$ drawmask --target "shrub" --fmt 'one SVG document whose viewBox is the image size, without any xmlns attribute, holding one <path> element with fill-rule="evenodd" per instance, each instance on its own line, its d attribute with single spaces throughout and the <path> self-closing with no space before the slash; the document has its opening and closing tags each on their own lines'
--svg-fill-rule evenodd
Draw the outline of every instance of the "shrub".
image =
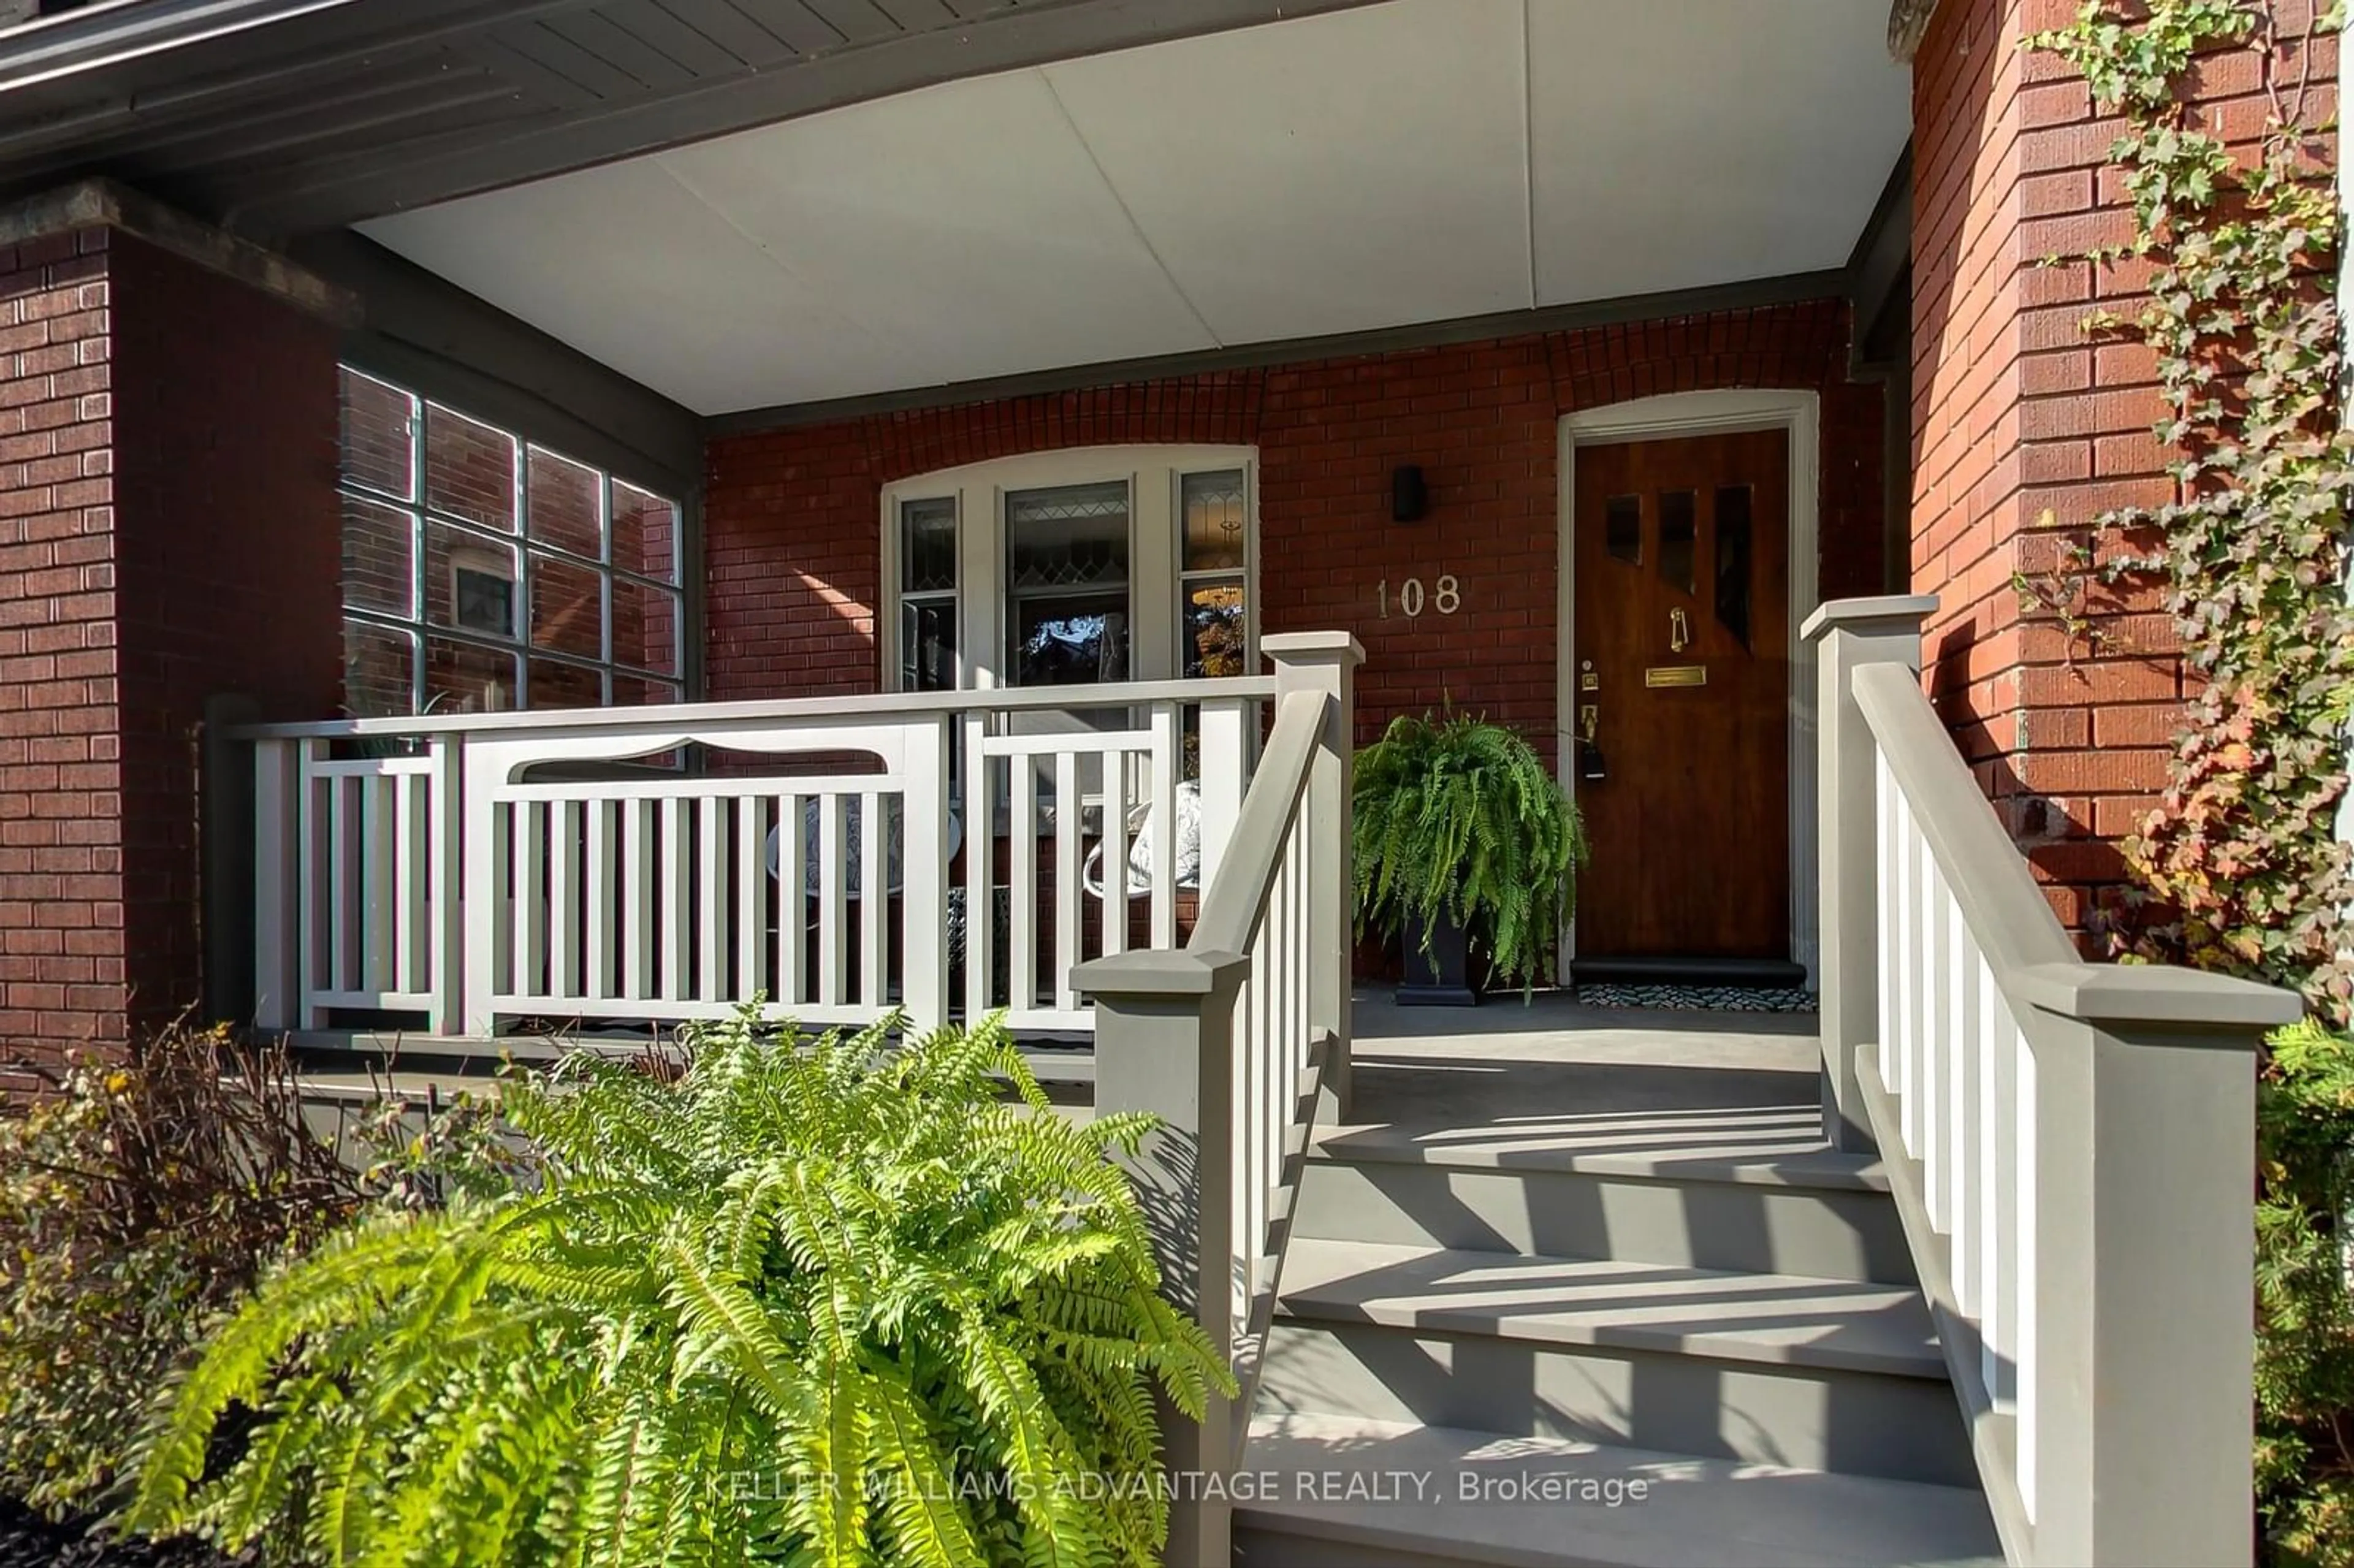
<svg viewBox="0 0 2354 1568">
<path fill-rule="evenodd" d="M 1161 1300 L 1135 1195 L 1106 1151 L 1134 1147 L 1150 1122 L 1129 1115 L 1073 1127 L 1050 1111 L 1001 1026 L 942 1033 L 890 1050 L 883 1028 L 809 1043 L 760 1032 L 746 1018 L 696 1038 L 676 1081 L 579 1054 L 547 1082 L 510 1086 L 504 1114 L 535 1146 L 536 1179 L 483 1201 L 458 1190 L 441 1210 L 374 1213 L 266 1279 L 167 1399 L 148 1450 L 130 1521 L 148 1530 L 196 1527 L 232 1546 L 295 1528 L 329 1562 L 639 1566 L 662 1562 L 1155 1563 L 1166 1531 L 1151 1392 L 1198 1415 L 1210 1387 L 1232 1383 L 1201 1330 Z M 264 1413 L 246 1455 L 217 1479 L 201 1477 L 207 1440 L 224 1408 L 244 1399 Z"/>
<path fill-rule="evenodd" d="M 2260 1194 L 2257 1209 L 2256 1480 L 2274 1560 L 2347 1568 L 2354 1558 L 2354 1309 L 2349 1300 L 2349 1269 L 2354 1266 L 2354 1240 L 2346 1228 L 2354 1213 L 2354 1041 L 2309 1020 L 2274 1035 L 2258 1101 Z"/>
<path fill-rule="evenodd" d="M 115 1475 L 124 1457 L 127 1411 L 135 1411 L 195 1340 L 200 1319 L 235 1301 L 264 1259 L 345 1216 L 358 1198 L 351 1175 L 299 1128 L 292 1068 L 282 1054 L 236 1047 L 220 1033 L 174 1028 L 120 1063 L 88 1054 L 42 1075 L 45 1092 L 19 1114 L 0 1118 L 0 1488 L 54 1517 L 89 1504 Z"/>
<path fill-rule="evenodd" d="M 1356 758 L 1352 792 L 1354 872 L 1360 926 L 1390 936 L 1408 915 L 1422 923 L 1426 957 L 1431 950 L 1429 932 L 1442 916 L 1479 935 L 1494 976 L 1528 985 L 1552 975 L 1562 918 L 1570 906 L 1576 870 L 1587 857 L 1582 826 L 1575 807 L 1527 741 L 1510 729 L 1475 718 L 1451 715 L 1443 719 L 1402 715 Z"/>
</svg>

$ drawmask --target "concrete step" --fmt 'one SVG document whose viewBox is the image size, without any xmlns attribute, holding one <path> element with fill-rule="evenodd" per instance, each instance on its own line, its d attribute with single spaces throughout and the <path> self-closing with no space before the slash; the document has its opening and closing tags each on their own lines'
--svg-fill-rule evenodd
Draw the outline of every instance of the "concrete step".
<svg viewBox="0 0 2354 1568">
<path fill-rule="evenodd" d="M 1983 1499 L 1973 1490 L 1757 1464 L 1735 1463 L 1630 1448 L 1344 1416 L 1270 1414 L 1252 1423 L 1245 1464 L 1266 1495 L 1236 1506 L 1235 1563 L 1244 1568 L 1437 1568 L 1474 1564 L 1522 1568 L 1886 1568 L 1890 1565 L 1993 1568 L 2003 1561 Z"/>
<path fill-rule="evenodd" d="M 1621 1444 L 1697 1456 L 1948 1485 L 1976 1485 L 1969 1440 L 1918 1291 L 1879 1284 L 1695 1269 L 1688 1266 L 1307 1239 L 1290 1247 L 1257 1408 L 1475 1428 L 1502 1435 Z"/>
<path fill-rule="evenodd" d="M 1660 1109 L 1507 1119 L 1459 1130 L 1341 1128 L 1322 1131 L 1311 1150 L 1293 1227 L 1295 1236 L 1564 1256 L 1604 1257 L 1702 1268 L 1911 1285 L 1916 1278 L 1883 1171 L 1876 1160 L 1825 1149 L 1815 1107 Z"/>
</svg>

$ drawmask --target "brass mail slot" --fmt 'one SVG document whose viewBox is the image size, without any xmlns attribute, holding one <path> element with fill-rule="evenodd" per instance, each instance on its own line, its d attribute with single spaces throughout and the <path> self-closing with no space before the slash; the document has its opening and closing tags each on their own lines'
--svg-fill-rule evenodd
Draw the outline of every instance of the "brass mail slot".
<svg viewBox="0 0 2354 1568">
<path fill-rule="evenodd" d="M 1649 666 L 1645 673 L 1646 687 L 1701 687 L 1707 683 L 1707 671 L 1704 665 Z"/>
</svg>

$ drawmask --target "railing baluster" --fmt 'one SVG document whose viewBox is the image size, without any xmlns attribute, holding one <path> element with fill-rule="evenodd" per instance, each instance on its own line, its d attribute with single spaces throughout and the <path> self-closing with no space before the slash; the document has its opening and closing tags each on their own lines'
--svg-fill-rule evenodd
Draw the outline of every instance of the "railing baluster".
<svg viewBox="0 0 2354 1568">
<path fill-rule="evenodd" d="M 360 836 L 354 809 L 357 780 L 340 772 L 323 779 L 331 874 L 327 925 L 326 990 L 344 992 L 358 990 L 360 907 L 363 897 Z"/>
<path fill-rule="evenodd" d="M 431 780 L 429 775 L 410 770 L 393 775 L 391 782 L 395 796 L 393 895 L 394 916 L 392 969 L 389 990 L 419 994 L 429 990 L 429 907 L 426 885 L 429 847 L 427 808 Z"/>
<path fill-rule="evenodd" d="M 624 898 L 622 929 L 623 985 L 620 995 L 631 1000 L 652 1000 L 656 996 L 655 904 L 658 895 L 660 852 L 656 831 L 655 800 L 643 799 L 622 803 Z"/>
<path fill-rule="evenodd" d="M 778 798 L 779 830 L 777 971 L 778 1001 L 788 1014 L 809 999 L 807 921 L 810 910 L 807 815 L 811 802 L 803 797 L 788 791 Z"/>
<path fill-rule="evenodd" d="M 724 978 L 730 946 L 729 916 L 731 906 L 725 884 L 726 869 L 731 858 L 726 853 L 726 801 L 718 796 L 707 796 L 697 801 L 697 871 L 694 925 L 696 930 L 696 998 L 704 1002 L 724 1005 L 732 1002 Z"/>
<path fill-rule="evenodd" d="M 507 994 L 521 996 L 544 994 L 546 951 L 546 885 L 548 833 L 546 803 L 535 800 L 519 801 L 514 813 L 514 880 L 512 972 Z"/>
<path fill-rule="evenodd" d="M 1128 889 L 1129 845 L 1127 818 L 1126 752 L 1115 751 L 1103 754 L 1101 768 L 1102 792 L 1099 852 L 1101 856 L 1100 954 L 1115 956 L 1128 948 Z"/>
<path fill-rule="evenodd" d="M 885 1006 L 885 919 L 891 895 L 886 878 L 885 852 L 888 837 L 883 794 L 870 789 L 858 796 L 861 825 L 861 942 L 859 951 L 861 1002 L 879 1014 Z"/>
<path fill-rule="evenodd" d="M 819 971 L 817 979 L 817 1002 L 827 1007 L 839 1007 L 847 998 L 848 856 L 845 837 L 844 796 L 831 789 L 818 797 L 819 808 Z"/>
<path fill-rule="evenodd" d="M 1009 854 L 1009 1006 L 1018 1011 L 1033 1008 L 1037 1001 L 1038 851 L 1037 764 L 1030 758 L 1013 758 L 1008 763 L 1009 786 L 1007 808 Z M 1059 997 L 1050 999 L 1052 1005 L 1063 1005 Z"/>
<path fill-rule="evenodd" d="M 1933 1227 L 1950 1233 L 1950 1171 L 1947 1145 L 1950 1039 L 1947 1033 L 1950 978 L 1946 961 L 1952 937 L 1947 926 L 1951 901 L 1925 840 L 1922 845 L 1920 895 L 1922 939 L 1916 954 L 1922 980 L 1918 1095 L 1920 1108 L 1918 1152 L 1924 1167 L 1925 1204 Z"/>
<path fill-rule="evenodd" d="M 977 1023 L 993 1009 L 994 913 L 992 893 L 996 813 L 991 787 L 991 760 L 985 748 L 991 727 L 986 714 L 967 714 L 963 721 L 965 815 L 964 1014 L 968 1027 Z M 1057 800 L 1058 819 L 1076 815 L 1076 797 L 1066 794 Z M 1076 860 L 1057 863 L 1057 880 L 1075 880 L 1079 872 Z M 1066 969 L 1077 959 L 1066 950 L 1057 955 L 1057 968 Z M 1025 758 L 1010 759 L 1008 770 L 1028 765 Z M 1019 832 L 1018 824 L 1009 823 L 1009 832 Z M 1018 889 L 1009 893 L 1009 900 L 1019 896 Z"/>
<path fill-rule="evenodd" d="M 585 804 L 587 845 L 584 895 L 584 994 L 591 1000 L 603 1001 L 617 996 L 617 916 L 623 887 L 617 855 L 614 801 L 592 797 Z"/>
<path fill-rule="evenodd" d="M 547 992 L 553 997 L 570 998 L 579 996 L 582 940 L 579 895 L 582 880 L 582 850 L 578 800 L 560 800 L 548 803 L 547 821 L 550 832 L 548 922 L 549 971 Z"/>
<path fill-rule="evenodd" d="M 737 896 L 735 975 L 730 1001 L 747 1003 L 758 993 L 775 1000 L 763 971 L 763 955 L 769 940 L 766 919 L 769 884 L 766 867 L 767 801 L 764 796 L 748 793 L 734 798 L 736 852 L 735 879 Z"/>
<path fill-rule="evenodd" d="M 1982 1233 L 1988 1179 L 1983 1143 L 1987 1110 L 1984 1078 L 1986 1021 L 1983 1015 L 1985 961 L 1957 904 L 1949 894 L 1956 980 L 1954 996 L 1951 1157 L 1954 1162 L 1953 1207 L 1950 1224 L 1951 1270 L 1956 1300 L 1966 1317 L 1981 1311 Z"/>
<path fill-rule="evenodd" d="M 659 875 L 655 891 L 660 935 L 661 998 L 674 1003 L 690 999 L 694 977 L 692 965 L 694 928 L 691 908 L 693 868 L 691 801 L 679 796 L 663 800 Z"/>
<path fill-rule="evenodd" d="M 1076 1007 L 1079 994 L 1070 977 L 1082 957 L 1081 881 L 1081 805 L 1077 756 L 1066 750 L 1056 755 L 1055 821 L 1055 961 L 1056 1006 Z"/>
<path fill-rule="evenodd" d="M 1154 704 L 1151 715 L 1152 745 L 1150 754 L 1150 820 L 1152 842 L 1150 907 L 1151 944 L 1159 948 L 1176 945 L 1176 873 L 1179 834 L 1176 818 L 1176 786 L 1179 768 L 1181 709 L 1173 701 Z"/>
<path fill-rule="evenodd" d="M 360 923 L 362 951 L 356 990 L 378 993 L 403 990 L 398 972 L 397 927 L 401 904 L 398 874 L 400 869 L 398 834 L 404 821 L 398 801 L 398 778 L 387 774 L 361 775 L 355 779 L 360 809 L 360 850 L 365 902 Z"/>
</svg>

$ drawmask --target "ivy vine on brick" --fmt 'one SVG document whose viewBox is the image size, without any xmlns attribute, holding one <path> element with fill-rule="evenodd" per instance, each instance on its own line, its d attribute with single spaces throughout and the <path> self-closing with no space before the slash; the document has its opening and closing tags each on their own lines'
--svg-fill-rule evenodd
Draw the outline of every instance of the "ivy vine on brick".
<svg viewBox="0 0 2354 1568">
<path fill-rule="evenodd" d="M 2257 1110 L 2255 1478 L 2267 1563 L 2354 1568 L 2354 1294 L 2349 1294 L 2349 1216 L 2354 1216 L 2354 970 L 2348 953 L 2354 879 L 2334 828 L 2347 786 L 2344 758 L 2354 685 L 2354 619 L 2345 582 L 2354 445 L 2341 426 L 2340 323 L 2334 296 L 2341 238 L 2332 172 L 2305 119 L 2304 86 L 2275 80 L 2285 50 L 2261 0 L 2088 0 L 2071 26 L 2032 37 L 2084 73 L 2096 105 L 2124 122 L 2110 153 L 2133 204 L 2133 238 L 2089 258 L 2094 266 L 2147 266 L 2147 300 L 2133 317 L 2096 312 L 2086 326 L 2098 335 L 2137 334 L 2154 350 L 2168 410 L 2156 433 L 2176 454 L 2168 504 L 2089 520 L 2158 541 L 2150 556 L 2123 565 L 2158 577 L 2200 693 L 2192 700 L 2161 800 L 2126 846 L 2155 918 L 2132 928 L 2143 953 L 2268 979 L 2303 990 L 2317 1016 L 2273 1038 L 2264 1053 Z M 2237 155 L 2185 92 L 2207 51 L 2255 46 L 2273 111 L 2254 156 Z M 2342 27 L 2336 6 L 2316 27 Z"/>
<path fill-rule="evenodd" d="M 2085 327 L 2097 337 L 2137 336 L 2154 350 L 2168 411 L 2155 431 L 2173 453 L 2174 500 L 2158 508 L 2111 513 L 2089 524 L 2155 536 L 2158 546 L 2135 567 L 2158 575 L 2198 686 L 2160 801 L 2125 845 L 2144 901 L 2131 940 L 2146 953 L 2291 984 L 2339 1026 L 2354 1020 L 2354 965 L 2347 916 L 2354 882 L 2334 823 L 2347 785 L 2343 759 L 2354 679 L 2354 615 L 2345 590 L 2347 496 L 2354 479 L 2354 443 L 2340 424 L 2340 321 L 2332 290 L 2340 235 L 2331 170 L 2305 116 L 2303 83 L 2278 81 L 2283 52 L 2268 7 L 2250 0 L 2088 0 L 2072 26 L 2031 37 L 2084 75 L 2096 107 L 2123 120 L 2109 154 L 2133 205 L 2133 237 L 2088 257 L 2095 268 L 2147 265 L 2147 297 L 2137 314 L 2094 312 Z M 2272 112 L 2255 155 L 2235 154 L 2186 92 L 2201 52 L 2253 43 L 2265 62 Z"/>
</svg>

